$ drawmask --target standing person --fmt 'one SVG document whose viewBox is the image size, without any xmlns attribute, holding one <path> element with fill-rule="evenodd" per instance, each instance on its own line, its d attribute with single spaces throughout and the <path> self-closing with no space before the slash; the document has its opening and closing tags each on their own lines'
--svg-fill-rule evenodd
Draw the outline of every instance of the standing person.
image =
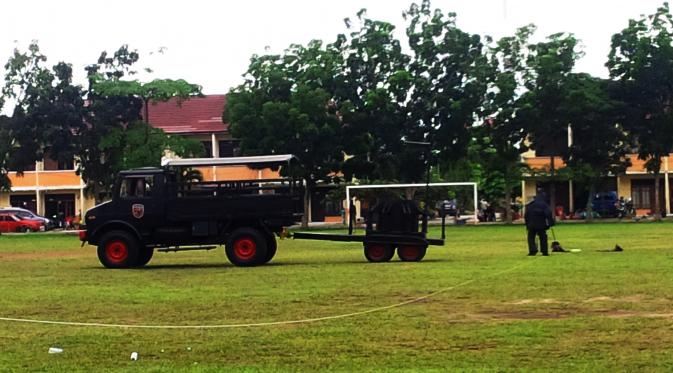
<svg viewBox="0 0 673 373">
<path fill-rule="evenodd" d="M 539 238 L 540 242 L 540 250 L 543 256 L 548 256 L 548 243 L 546 231 L 549 228 L 554 225 L 554 221 L 551 210 L 544 197 L 542 194 L 537 194 L 534 200 L 526 206 L 524 217 L 528 233 L 527 235 L 529 252 L 528 256 L 533 256 L 537 254 L 538 249 L 535 242 L 536 234 Z"/>
</svg>

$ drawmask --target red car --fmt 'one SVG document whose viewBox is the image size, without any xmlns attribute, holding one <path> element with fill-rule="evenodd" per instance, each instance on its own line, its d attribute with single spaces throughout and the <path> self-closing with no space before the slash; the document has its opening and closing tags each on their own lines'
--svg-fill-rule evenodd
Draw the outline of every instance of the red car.
<svg viewBox="0 0 673 373">
<path fill-rule="evenodd" d="M 5 214 L 0 214 L 0 232 L 26 232 L 31 231 L 35 232 L 40 231 L 45 229 L 41 221 L 27 219 L 23 219 L 19 217 L 14 214 L 7 213 Z"/>
</svg>

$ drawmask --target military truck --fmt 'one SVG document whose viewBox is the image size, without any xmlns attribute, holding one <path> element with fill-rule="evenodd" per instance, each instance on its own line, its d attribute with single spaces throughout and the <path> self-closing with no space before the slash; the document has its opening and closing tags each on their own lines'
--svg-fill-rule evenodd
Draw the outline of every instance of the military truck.
<svg viewBox="0 0 673 373">
<path fill-rule="evenodd" d="M 98 259 L 106 267 L 113 269 L 146 266 L 155 251 L 211 250 L 222 244 L 230 262 L 237 266 L 253 266 L 267 263 L 274 257 L 277 248 L 276 235 L 280 236 L 286 228 L 299 222 L 303 215 L 303 195 L 305 190 L 303 181 L 288 177 L 265 179 L 222 181 L 203 181 L 194 171 L 220 166 L 246 166 L 257 169 L 291 167 L 294 158 L 291 154 L 248 157 L 179 159 L 166 161 L 161 168 L 144 168 L 121 172 L 114 185 L 112 199 L 87 211 L 84 219 L 85 225 L 80 232 L 81 242 L 97 246 Z M 293 239 L 325 240 L 362 243 L 365 257 L 369 262 L 379 263 L 390 261 L 396 251 L 401 261 L 422 261 L 429 245 L 444 246 L 445 218 L 442 214 L 441 239 L 427 237 L 428 212 L 420 210 L 414 200 L 392 199 L 378 201 L 366 214 L 365 235 L 354 234 L 355 208 L 351 200 L 347 234 L 332 233 L 294 232 Z"/>
<path fill-rule="evenodd" d="M 87 211 L 84 220 L 85 226 L 80 232 L 81 242 L 97 246 L 98 259 L 107 268 L 126 268 L 143 266 L 149 262 L 155 251 L 209 250 L 224 244 L 226 254 L 230 262 L 238 266 L 252 266 L 266 263 L 272 259 L 276 252 L 276 238 L 285 228 L 300 221 L 303 214 L 302 200 L 304 189 L 302 181 L 284 177 L 265 179 L 222 181 L 203 181 L 195 170 L 201 169 L 218 171 L 209 167 L 246 165 L 257 169 L 291 167 L 292 154 L 248 157 L 179 159 L 166 161 L 161 168 L 144 168 L 120 172 L 112 190 L 112 199 Z"/>
</svg>

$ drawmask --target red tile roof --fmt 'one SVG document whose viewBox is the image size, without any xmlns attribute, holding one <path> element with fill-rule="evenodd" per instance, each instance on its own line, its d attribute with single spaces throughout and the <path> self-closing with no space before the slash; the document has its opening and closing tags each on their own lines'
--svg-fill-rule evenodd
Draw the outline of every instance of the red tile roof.
<svg viewBox="0 0 673 373">
<path fill-rule="evenodd" d="M 226 100 L 226 95 L 208 95 L 200 98 L 198 97 L 182 101 L 179 105 L 176 99 L 172 99 L 167 102 L 150 103 L 149 107 L 148 122 L 154 127 L 163 129 L 167 133 L 178 133 L 185 134 L 189 133 L 224 132 L 228 131 L 228 124 L 222 122 L 222 116 Z M 141 113 L 145 113 L 144 108 Z"/>
</svg>

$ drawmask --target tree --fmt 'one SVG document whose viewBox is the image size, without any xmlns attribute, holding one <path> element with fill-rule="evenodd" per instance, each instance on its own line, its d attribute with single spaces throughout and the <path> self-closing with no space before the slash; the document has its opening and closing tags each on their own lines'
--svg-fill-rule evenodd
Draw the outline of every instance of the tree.
<svg viewBox="0 0 673 373">
<path fill-rule="evenodd" d="M 11 183 L 8 174 L 8 160 L 10 156 L 11 144 L 11 139 L 9 133 L 9 126 L 10 118 L 4 115 L 0 115 L 0 191 L 9 191 L 11 187 Z"/>
<path fill-rule="evenodd" d="M 431 10 L 430 0 L 423 0 L 421 4 L 412 4 L 408 11 L 404 14 L 408 21 L 406 32 L 412 53 L 409 67 L 412 83 L 407 102 L 409 120 L 406 123 L 406 134 L 431 142 L 437 157 L 444 162 L 467 156 L 467 148 L 471 138 L 470 130 L 476 121 L 484 101 L 487 87 L 486 77 L 488 65 L 481 36 L 465 32 L 456 26 L 456 13 L 445 14 L 439 9 Z"/>
<path fill-rule="evenodd" d="M 366 10 L 362 9 L 357 15 L 360 27 L 355 29 L 348 18 L 345 23 L 351 31 L 343 46 L 345 61 L 341 72 L 342 84 L 336 93 L 338 109 L 343 121 L 343 136 L 346 140 L 345 151 L 349 156 L 344 165 L 344 173 L 347 179 L 356 178 L 366 180 L 409 182 L 418 181 L 423 177 L 425 168 L 419 156 L 419 151 L 404 145 L 404 139 L 415 140 L 423 140 L 420 134 L 411 133 L 408 129 L 410 120 L 407 106 L 408 94 L 412 88 L 413 80 L 409 67 L 410 57 L 403 53 L 400 41 L 394 37 L 395 26 L 389 23 L 366 18 Z"/>
<path fill-rule="evenodd" d="M 38 161 L 42 161 L 46 154 L 59 161 L 71 161 L 77 152 L 77 143 L 74 139 L 85 129 L 84 122 L 85 113 L 82 87 L 72 84 L 72 67 L 68 64 L 61 62 L 53 66 L 51 70 L 43 66 L 47 59 L 40 51 L 38 44 L 34 42 L 29 45 L 27 53 L 16 49 L 5 66 L 6 71 L 5 84 L 2 91 L 4 98 L 14 100 L 15 104 L 11 118 L 5 118 L 3 128 L 7 141 L 3 146 L 7 147 L 5 154 L 8 167 L 20 174 Z"/>
<path fill-rule="evenodd" d="M 110 58 L 106 51 L 102 52 L 96 64 L 90 65 L 86 68 L 89 80 L 87 126 L 80 141 L 79 166 L 78 170 L 96 199 L 100 201 L 109 191 L 117 173 L 123 169 L 145 166 L 158 166 L 165 151 L 170 150 L 180 156 L 189 155 L 193 156 L 202 154 L 201 145 L 194 140 L 168 136 L 162 130 L 153 128 L 148 123 L 148 105 L 156 101 L 166 101 L 174 97 L 184 100 L 201 94 L 201 87 L 182 80 L 158 79 L 148 83 L 124 79 L 135 74 L 134 65 L 139 61 L 139 54 L 124 44 Z M 143 106 L 145 110 L 144 116 L 140 113 Z"/>
<path fill-rule="evenodd" d="M 629 164 L 627 154 L 630 149 L 625 131 L 618 121 L 618 111 L 625 110 L 618 102 L 610 98 L 609 89 L 610 82 L 584 74 L 571 74 L 567 88 L 568 95 L 559 103 L 559 110 L 566 112 L 572 131 L 573 139 L 572 143 L 564 153 L 563 157 L 573 176 L 573 180 L 582 181 L 589 186 L 589 196 L 586 207 L 587 219 L 592 219 L 592 197 L 595 191 L 596 181 L 607 176 L 623 173 Z"/>
<path fill-rule="evenodd" d="M 342 143 L 340 133 L 341 124 L 333 98 L 333 93 L 337 84 L 336 80 L 341 62 L 340 48 L 341 38 L 335 42 L 324 47 L 320 41 L 312 41 L 307 46 L 293 45 L 280 55 L 253 56 L 243 84 L 229 91 L 224 118 L 230 123 L 232 134 L 241 140 L 241 151 L 247 155 L 279 154 L 290 153 L 298 157 L 298 164 L 285 172 L 292 171 L 292 176 L 306 179 L 303 211 L 310 211 L 310 194 L 317 182 L 335 179 L 343 161 Z M 302 223 L 306 227 L 309 218 L 305 214 Z"/>
<path fill-rule="evenodd" d="M 578 48 L 578 41 L 572 34 L 558 33 L 549 36 L 546 41 L 528 45 L 529 53 L 526 63 L 530 71 L 530 79 L 526 79 L 524 87 L 526 91 L 520 98 L 521 105 L 517 115 L 527 132 L 530 145 L 536 152 L 537 156 L 549 156 L 551 163 L 549 179 L 551 181 L 550 196 L 552 209 L 555 205 L 555 182 L 557 178 L 555 166 L 555 158 L 563 153 L 567 147 L 567 131 L 569 120 L 566 112 L 560 109 L 559 103 L 568 95 L 568 82 L 576 61 L 582 55 Z"/>
<path fill-rule="evenodd" d="M 668 3 L 664 3 L 654 14 L 629 21 L 629 26 L 612 37 L 611 48 L 607 64 L 611 77 L 620 83 L 619 98 L 625 102 L 624 128 L 629 132 L 635 141 L 638 151 L 638 158 L 645 161 L 646 169 L 654 175 L 654 205 L 655 219 L 660 220 L 661 216 L 660 191 L 660 175 L 662 159 L 670 153 L 673 142 L 673 87 L 670 83 L 673 79 L 673 22 Z"/>
<path fill-rule="evenodd" d="M 525 126 L 518 115 L 525 101 L 521 99 L 522 90 L 531 78 L 531 72 L 528 65 L 529 37 L 535 32 L 535 26 L 528 25 L 517 30 L 514 36 L 503 37 L 487 49 L 488 69 L 486 74 L 488 87 L 485 97 L 482 115 L 485 119 L 482 126 L 478 128 L 474 137 L 480 149 L 480 160 L 485 176 L 483 185 L 489 185 L 494 192 L 501 192 L 504 197 L 505 222 L 512 223 L 511 202 L 512 190 L 518 186 L 526 168 L 521 161 L 521 154 L 527 150 L 525 142 L 527 134 Z"/>
</svg>

